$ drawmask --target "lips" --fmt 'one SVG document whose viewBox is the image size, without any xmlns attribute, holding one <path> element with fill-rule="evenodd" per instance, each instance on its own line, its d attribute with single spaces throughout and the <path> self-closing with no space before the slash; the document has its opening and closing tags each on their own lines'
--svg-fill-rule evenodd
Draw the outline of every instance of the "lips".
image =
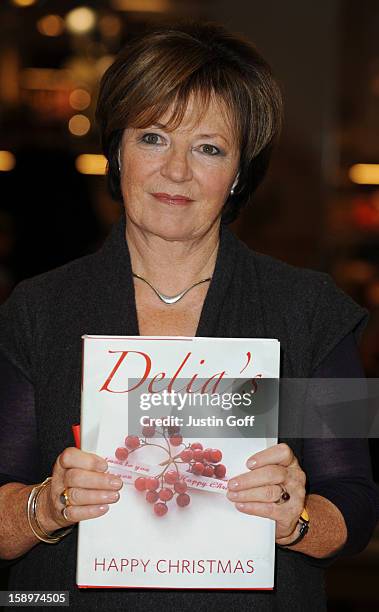
<svg viewBox="0 0 379 612">
<path fill-rule="evenodd" d="M 185 205 L 190 203 L 194 201 L 193 200 L 183 195 L 177 194 L 173 194 L 173 195 L 165 193 L 161 193 L 160 192 L 156 193 L 152 193 L 151 195 L 160 201 L 170 204 L 176 204 L 181 205 L 179 204 Z"/>
</svg>

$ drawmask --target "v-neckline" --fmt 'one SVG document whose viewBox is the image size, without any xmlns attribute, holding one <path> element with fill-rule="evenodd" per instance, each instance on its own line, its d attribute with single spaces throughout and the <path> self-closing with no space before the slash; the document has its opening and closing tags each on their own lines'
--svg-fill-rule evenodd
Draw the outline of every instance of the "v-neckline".
<svg viewBox="0 0 379 612">
<path fill-rule="evenodd" d="M 105 271 L 106 289 L 109 294 L 108 303 L 114 305 L 112 316 L 116 320 L 107 322 L 107 328 L 117 330 L 112 333 L 120 334 L 120 326 L 123 334 L 136 336 L 140 335 L 133 277 L 132 272 L 130 254 L 126 238 L 126 220 L 124 212 L 121 217 L 115 224 L 99 252 L 105 263 Z M 204 300 L 197 327 L 195 337 L 210 337 L 219 335 L 217 329 L 220 306 L 226 297 L 230 283 L 233 277 L 236 255 L 236 245 L 238 241 L 227 227 L 220 225 L 220 237 L 213 276 Z M 115 299 L 114 292 L 119 293 L 119 299 Z"/>
</svg>

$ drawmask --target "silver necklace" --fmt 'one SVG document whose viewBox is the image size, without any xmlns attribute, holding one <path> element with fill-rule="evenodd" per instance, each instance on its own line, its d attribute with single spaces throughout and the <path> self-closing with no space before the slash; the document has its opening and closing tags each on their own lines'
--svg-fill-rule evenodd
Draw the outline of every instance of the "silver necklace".
<svg viewBox="0 0 379 612">
<path fill-rule="evenodd" d="M 166 304 L 175 304 L 181 299 L 192 289 L 198 285 L 207 282 L 211 281 L 212 277 L 207 278 L 199 281 L 195 283 L 183 291 L 176 295 L 170 296 L 164 294 L 158 291 L 151 283 L 141 276 L 133 272 L 133 276 L 143 281 L 153 290 L 160 300 Z"/>
</svg>

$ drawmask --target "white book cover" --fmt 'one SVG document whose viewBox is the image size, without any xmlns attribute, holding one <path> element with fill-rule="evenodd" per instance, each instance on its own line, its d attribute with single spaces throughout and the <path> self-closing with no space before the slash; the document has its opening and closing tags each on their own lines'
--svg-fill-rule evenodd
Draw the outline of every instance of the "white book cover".
<svg viewBox="0 0 379 612">
<path fill-rule="evenodd" d="M 123 483 L 119 499 L 103 517 L 79 522 L 77 569 L 77 585 L 81 588 L 256 589 L 272 589 L 274 585 L 275 541 L 275 522 L 269 519 L 243 514 L 226 496 L 228 479 L 248 471 L 246 461 L 253 454 L 277 443 L 279 385 L 280 343 L 274 339 L 83 336 L 82 402 L 81 407 L 81 449 L 104 457 L 108 461 L 109 471 L 122 477 Z M 265 378 L 274 384 L 263 386 Z"/>
</svg>

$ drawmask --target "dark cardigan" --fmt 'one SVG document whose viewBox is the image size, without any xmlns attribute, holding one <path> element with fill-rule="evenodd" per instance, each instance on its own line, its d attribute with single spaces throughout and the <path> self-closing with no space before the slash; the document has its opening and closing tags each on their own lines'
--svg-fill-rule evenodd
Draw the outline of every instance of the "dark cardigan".
<svg viewBox="0 0 379 612">
<path fill-rule="evenodd" d="M 62 267 L 20 283 L 0 310 L 0 348 L 34 385 L 37 428 L 40 451 L 40 481 L 50 474 L 56 457 L 65 447 L 73 445 L 71 424 L 80 420 L 81 338 L 82 334 L 138 335 L 138 325 L 129 253 L 125 239 L 125 218 L 121 217 L 99 252 L 74 261 Z M 277 337 L 281 343 L 281 376 L 286 377 L 309 377 L 343 338 L 352 331 L 358 338 L 367 319 L 367 313 L 336 287 L 328 275 L 293 267 L 266 256 L 251 251 L 225 227 L 221 230 L 220 245 L 214 275 L 207 294 L 196 335 L 220 337 Z M 39 544 L 11 565 L 9 589 L 39 589 L 70 590 L 71 609 L 110 610 L 130 607 L 137 611 L 174 606 L 183 610 L 219 608 L 261 611 L 279 609 L 303 610 L 326 610 L 322 562 L 287 549 L 277 549 L 275 588 L 274 592 L 222 591 L 102 590 L 78 590 L 75 585 L 76 530 L 57 545 Z M 292 447 L 301 464 L 302 456 L 302 439 L 282 439 Z M 294 421 L 302 419 L 294 407 Z"/>
</svg>

